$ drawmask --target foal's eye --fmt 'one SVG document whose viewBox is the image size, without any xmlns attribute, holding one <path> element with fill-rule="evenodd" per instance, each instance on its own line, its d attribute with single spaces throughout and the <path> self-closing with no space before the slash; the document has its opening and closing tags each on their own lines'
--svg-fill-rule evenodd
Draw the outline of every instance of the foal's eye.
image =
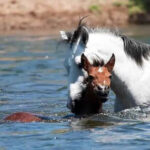
<svg viewBox="0 0 150 150">
<path fill-rule="evenodd" d="M 91 75 L 89 75 L 88 80 L 91 81 L 95 78 Z"/>
</svg>

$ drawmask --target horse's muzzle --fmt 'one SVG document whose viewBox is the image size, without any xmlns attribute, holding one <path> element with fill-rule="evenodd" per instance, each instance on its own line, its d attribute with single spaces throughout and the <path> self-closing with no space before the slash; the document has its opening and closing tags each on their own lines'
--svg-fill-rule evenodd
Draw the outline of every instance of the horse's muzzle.
<svg viewBox="0 0 150 150">
<path fill-rule="evenodd" d="M 102 103 L 103 103 L 107 101 L 108 100 L 109 90 L 101 91 L 103 90 L 96 90 L 96 92 L 95 93 L 98 98 L 98 100 L 99 98 Z"/>
</svg>

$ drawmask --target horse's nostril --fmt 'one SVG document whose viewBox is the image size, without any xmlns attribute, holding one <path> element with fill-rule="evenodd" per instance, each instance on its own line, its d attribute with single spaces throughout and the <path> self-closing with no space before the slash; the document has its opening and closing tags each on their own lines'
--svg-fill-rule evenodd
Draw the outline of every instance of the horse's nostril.
<svg viewBox="0 0 150 150">
<path fill-rule="evenodd" d="M 101 95 L 106 94 L 108 95 L 109 93 L 109 86 L 97 86 L 95 90 L 96 90 L 97 93 Z"/>
<path fill-rule="evenodd" d="M 97 90 L 102 91 L 102 89 L 99 85 L 97 88 Z"/>
<path fill-rule="evenodd" d="M 99 91 L 104 92 L 109 90 L 109 86 L 97 86 L 97 91 Z"/>
</svg>

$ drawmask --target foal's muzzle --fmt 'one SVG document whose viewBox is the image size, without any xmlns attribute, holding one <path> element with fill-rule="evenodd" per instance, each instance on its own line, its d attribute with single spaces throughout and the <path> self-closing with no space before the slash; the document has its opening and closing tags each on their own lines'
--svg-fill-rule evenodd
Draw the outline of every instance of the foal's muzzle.
<svg viewBox="0 0 150 150">
<path fill-rule="evenodd" d="M 95 88 L 95 93 L 102 103 L 106 102 L 108 99 L 109 89 L 111 89 L 107 86 L 102 88 L 99 86 Z"/>
</svg>

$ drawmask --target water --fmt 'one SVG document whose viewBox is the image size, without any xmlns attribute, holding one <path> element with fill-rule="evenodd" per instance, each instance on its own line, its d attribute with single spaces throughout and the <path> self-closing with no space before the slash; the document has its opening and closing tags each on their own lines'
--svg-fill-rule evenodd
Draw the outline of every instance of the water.
<svg viewBox="0 0 150 150">
<path fill-rule="evenodd" d="M 1 120 L 10 113 L 22 111 L 35 113 L 52 118 L 51 122 L 27 123 L 18 123 L 8 122 L 10 123 L 2 122 L 0 124 L 0 150 L 31 150 L 35 149 L 40 150 L 78 150 L 76 149 L 85 150 L 116 150 L 123 147 L 129 150 L 132 149 L 150 149 L 150 123 L 147 116 L 149 111 L 147 108 L 139 108 L 128 110 L 124 112 L 116 114 L 112 112 L 114 100 L 114 96 L 112 92 L 110 95 L 110 100 L 105 105 L 105 107 L 109 112 L 103 114 L 81 119 L 75 118 L 62 118 L 70 113 L 66 107 L 67 91 L 66 84 L 67 79 L 63 64 L 65 54 L 65 50 L 60 48 L 56 48 L 57 40 L 53 40 L 53 38 L 49 36 L 41 37 L 43 36 L 31 37 L 28 36 L 24 37 L 12 36 L 10 37 L 0 37 L 0 120 Z M 138 36 L 139 39 L 150 43 L 150 36 Z"/>
</svg>

